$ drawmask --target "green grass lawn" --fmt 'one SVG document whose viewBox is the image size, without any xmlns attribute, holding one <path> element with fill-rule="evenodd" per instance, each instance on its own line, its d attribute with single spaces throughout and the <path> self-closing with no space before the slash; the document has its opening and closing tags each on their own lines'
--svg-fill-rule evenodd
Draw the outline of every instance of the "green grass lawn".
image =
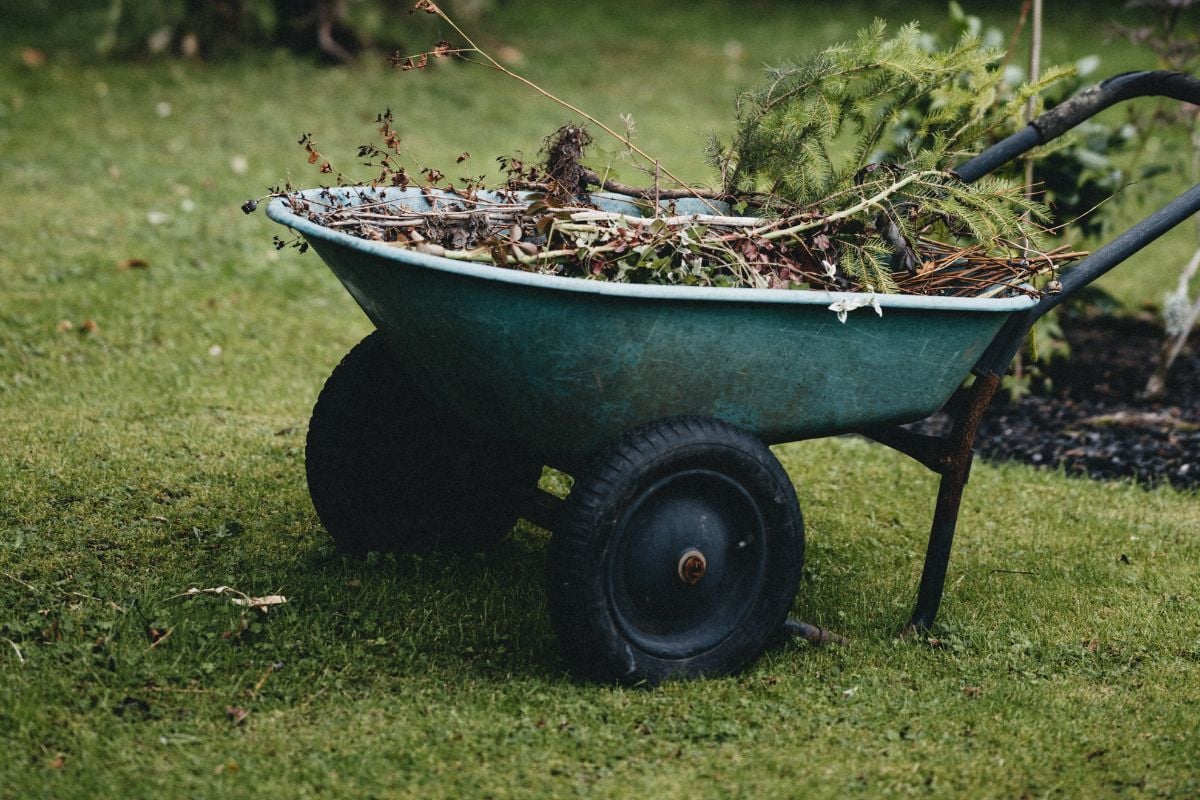
<svg viewBox="0 0 1200 800">
<path fill-rule="evenodd" d="M 780 447 L 806 513 L 809 555 L 795 614 L 851 637 L 847 648 L 784 647 L 738 677 L 644 690 L 579 685 L 565 675 L 546 621 L 541 585 L 546 533 L 527 525 L 491 557 L 346 560 L 335 556 L 303 488 L 303 442 L 308 413 L 325 376 L 370 325 L 317 257 L 272 249 L 276 225 L 237 206 L 285 179 L 304 186 L 317 180 L 294 142 L 304 130 L 347 172 L 377 113 L 390 105 L 420 159 L 445 166 L 466 149 L 483 171 L 497 154 L 537 150 L 541 137 L 568 119 L 562 111 L 483 71 L 455 68 L 399 76 L 377 62 L 325 70 L 266 52 L 236 63 L 95 64 L 56 48 L 43 68 L 21 67 L 18 49 L 40 42 L 34 31 L 0 37 L 0 685 L 0 797 L 516 797 L 1171 796 L 1200 795 L 1200 545 L 1197 495 L 1085 481 L 1023 467 L 977 463 L 967 493 L 941 621 L 931 641 L 894 639 L 910 608 L 934 497 L 934 478 L 900 455 L 853 438 Z M 607 119 L 633 113 L 642 145 L 692 180 L 707 177 L 700 155 L 705 131 L 728 131 L 732 92 L 757 78 L 759 64 L 847 37 L 871 17 L 938 19 L 939 6 L 674 3 L 649 7 L 499 3 L 487 21 L 488 36 L 523 53 L 522 71 Z M 1176 235 L 1112 276 L 1107 286 L 1131 306 L 1160 298 L 1190 243 Z M 1050 61 L 1098 50 L 1077 33 L 1094 24 L 1082 9 L 1051 20 Z M 179 595 L 224 584 L 253 595 L 284 594 L 290 601 L 261 616 L 220 597 Z M 1127 48 L 1105 47 L 1102 75 L 1142 65 Z"/>
</svg>

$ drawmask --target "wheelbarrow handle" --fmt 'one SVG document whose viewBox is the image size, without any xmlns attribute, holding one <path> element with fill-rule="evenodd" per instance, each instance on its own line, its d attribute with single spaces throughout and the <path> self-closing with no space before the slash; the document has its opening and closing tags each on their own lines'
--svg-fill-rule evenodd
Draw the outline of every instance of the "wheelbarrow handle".
<svg viewBox="0 0 1200 800">
<path fill-rule="evenodd" d="M 1010 318 L 972 369 L 978 375 L 1002 375 L 1018 352 L 1031 327 L 1041 317 L 1175 226 L 1200 211 L 1200 184 L 1187 191 L 1064 272 L 1058 293 L 1045 295 L 1037 305 Z M 967 182 L 974 181 L 1039 144 L 1047 142 L 1117 102 L 1141 96 L 1164 96 L 1200 105 L 1200 79 L 1180 73 L 1164 71 L 1142 71 L 1115 76 L 1085 91 L 1034 120 L 1021 131 L 989 148 L 954 171 Z"/>
<path fill-rule="evenodd" d="M 1160 96 L 1200 105 L 1200 79 L 1183 73 L 1159 70 L 1123 73 L 1110 78 L 1069 99 L 1029 123 L 1020 131 L 990 147 L 954 169 L 955 173 L 967 183 L 975 181 L 1037 146 L 1047 143 L 1114 104 L 1133 98 L 1147 96 Z"/>
<path fill-rule="evenodd" d="M 972 371 L 979 375 L 1002 375 L 1018 352 L 1029 330 L 1038 319 L 1172 228 L 1200 211 L 1200 185 L 1199 183 L 1113 240 L 1062 273 L 1060 290 L 1054 294 L 1046 294 L 1035 306 L 1010 318 L 978 361 Z"/>
</svg>

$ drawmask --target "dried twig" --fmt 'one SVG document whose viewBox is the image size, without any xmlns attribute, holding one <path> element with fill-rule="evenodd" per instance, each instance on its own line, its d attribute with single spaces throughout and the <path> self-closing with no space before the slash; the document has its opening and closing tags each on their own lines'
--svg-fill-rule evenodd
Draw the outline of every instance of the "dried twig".
<svg viewBox="0 0 1200 800">
<path fill-rule="evenodd" d="M 650 269 L 643 277 L 654 282 L 787 288 L 800 285 L 839 291 L 857 287 L 836 268 L 837 247 L 853 247 L 855 233 L 839 245 L 831 243 L 854 213 L 885 203 L 888 196 L 907 184 L 938 173 L 930 171 L 908 175 L 844 210 L 826 215 L 808 209 L 777 218 L 700 214 L 645 217 L 571 205 L 550 205 L 547 197 L 526 204 L 504 194 L 494 200 L 443 195 L 426 196 L 436 207 L 428 210 L 410 209 L 363 192 L 358 205 L 312 202 L 292 197 L 293 210 L 330 227 L 427 254 L 458 260 L 582 277 L 626 280 L 631 269 Z M 911 245 L 916 267 L 892 273 L 895 286 L 900 292 L 958 297 L 984 297 L 1002 293 L 1039 294 L 1029 284 L 1035 275 L 1057 272 L 1063 265 L 1086 254 L 1064 245 L 1044 252 L 1001 238 L 989 249 L 980 244 L 958 245 L 923 236 Z"/>
</svg>

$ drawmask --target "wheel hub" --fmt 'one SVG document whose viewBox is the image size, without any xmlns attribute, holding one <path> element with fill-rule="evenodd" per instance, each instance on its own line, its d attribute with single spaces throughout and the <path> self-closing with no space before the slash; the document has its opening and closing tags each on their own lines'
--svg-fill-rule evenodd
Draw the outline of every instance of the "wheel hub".
<svg viewBox="0 0 1200 800">
<path fill-rule="evenodd" d="M 695 547 L 683 553 L 677 564 L 677 575 L 684 584 L 694 586 L 703 578 L 707 570 L 707 561 L 703 553 Z"/>
<path fill-rule="evenodd" d="M 765 524 L 754 500 L 737 479 L 715 470 L 693 469 L 672 473 L 648 485 L 635 497 L 615 524 L 608 582 L 615 622 L 629 640 L 656 658 L 684 658 L 717 645 L 737 630 L 749 613 L 766 570 L 764 538 Z"/>
</svg>

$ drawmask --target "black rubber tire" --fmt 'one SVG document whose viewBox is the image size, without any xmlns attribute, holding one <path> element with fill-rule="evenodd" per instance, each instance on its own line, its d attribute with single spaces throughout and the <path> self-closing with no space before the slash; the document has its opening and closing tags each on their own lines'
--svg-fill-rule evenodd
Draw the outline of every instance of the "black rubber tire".
<svg viewBox="0 0 1200 800">
<path fill-rule="evenodd" d="M 667 679 L 732 674 L 753 662 L 783 625 L 792 606 L 803 566 L 804 544 L 803 522 L 793 485 L 777 459 L 757 437 L 725 423 L 700 417 L 677 417 L 636 428 L 603 451 L 588 470 L 578 475 L 548 550 L 547 589 L 550 618 L 570 667 L 579 676 L 606 682 L 656 684 Z M 684 581 L 685 555 L 699 551 L 708 570 L 692 585 Z"/>
<path fill-rule="evenodd" d="M 368 552 L 475 551 L 492 547 L 510 531 L 519 515 L 519 499 L 537 485 L 542 466 L 522 452 L 490 440 L 470 429 L 422 396 L 376 330 L 354 347 L 331 373 L 313 409 L 307 437 L 305 460 L 308 489 L 318 516 L 341 551 L 359 556 Z"/>
</svg>

